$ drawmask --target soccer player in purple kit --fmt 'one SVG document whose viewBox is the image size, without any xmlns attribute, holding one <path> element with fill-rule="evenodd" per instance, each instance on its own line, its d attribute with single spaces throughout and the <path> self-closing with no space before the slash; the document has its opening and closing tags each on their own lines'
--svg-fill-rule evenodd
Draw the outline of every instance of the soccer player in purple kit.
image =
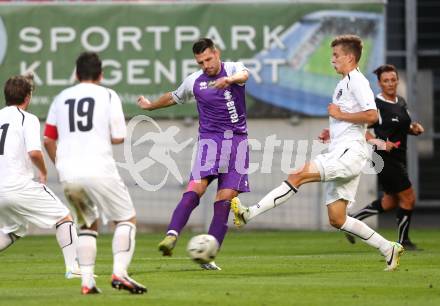
<svg viewBox="0 0 440 306">
<path fill-rule="evenodd" d="M 214 179 L 218 179 L 218 187 L 214 207 L 214 213 L 208 233 L 217 239 L 220 247 L 228 229 L 227 225 L 230 208 L 230 201 L 241 192 L 249 192 L 247 169 L 249 160 L 248 156 L 245 93 L 245 83 L 248 78 L 248 71 L 241 62 L 222 62 L 220 58 L 220 52 L 210 38 L 202 38 L 193 44 L 193 53 L 196 60 L 201 69 L 185 78 L 176 91 L 166 93 L 153 102 L 142 96 L 138 97 L 138 105 L 144 110 L 153 110 L 187 102 L 194 98 L 196 102 L 199 115 L 199 136 L 197 157 L 192 170 L 188 187 L 174 211 L 165 238 L 157 245 L 164 256 L 171 256 L 179 235 L 181 231 L 186 224 L 192 212 L 198 205 L 201 197 Z M 200 265 L 204 270 L 222 270 L 213 262 Z"/>
</svg>

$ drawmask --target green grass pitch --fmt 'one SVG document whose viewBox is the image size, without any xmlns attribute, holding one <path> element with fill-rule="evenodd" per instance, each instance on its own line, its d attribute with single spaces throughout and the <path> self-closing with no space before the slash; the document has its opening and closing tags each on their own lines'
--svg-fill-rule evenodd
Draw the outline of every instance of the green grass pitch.
<svg viewBox="0 0 440 306">
<path fill-rule="evenodd" d="M 64 267 L 62 257 L 54 236 L 36 236 L 24 238 L 0 254 L 0 305 L 81 305 L 170 305 L 174 306 L 193 305 L 327 305 L 371 305 L 440 305 L 440 248 L 437 230 L 414 230 L 411 237 L 425 250 L 404 253 L 399 271 L 393 272 L 382 272 L 385 264 L 377 251 L 360 242 L 350 246 L 340 232 L 266 232 L 232 231 L 227 236 L 221 253 L 216 260 L 222 271 L 202 271 L 186 257 L 185 247 L 190 235 L 184 234 L 178 244 L 174 257 L 168 258 L 161 257 L 155 246 L 162 237 L 158 234 L 138 234 L 135 256 L 130 271 L 135 279 L 145 284 L 149 291 L 146 295 L 134 296 L 126 292 L 112 289 L 109 284 L 112 260 L 111 249 L 111 235 L 101 235 L 98 241 L 97 282 L 104 294 L 93 296 L 80 296 L 80 280 L 64 280 Z M 395 237 L 395 231 L 385 231 L 385 237 L 390 238 Z"/>
</svg>

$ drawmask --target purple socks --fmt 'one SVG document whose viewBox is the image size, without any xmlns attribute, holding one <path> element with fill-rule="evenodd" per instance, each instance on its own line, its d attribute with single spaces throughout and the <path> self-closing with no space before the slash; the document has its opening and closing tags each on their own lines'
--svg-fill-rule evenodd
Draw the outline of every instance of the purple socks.
<svg viewBox="0 0 440 306">
<path fill-rule="evenodd" d="M 228 229 L 228 220 L 230 209 L 230 205 L 231 205 L 229 200 L 222 200 L 214 203 L 214 213 L 208 233 L 216 238 L 220 247 Z"/>
<path fill-rule="evenodd" d="M 197 193 L 193 191 L 189 191 L 184 193 L 181 200 L 178 204 L 173 213 L 172 218 L 168 227 L 167 235 L 171 234 L 177 236 L 186 224 L 192 212 L 199 204 L 200 199 Z"/>
</svg>

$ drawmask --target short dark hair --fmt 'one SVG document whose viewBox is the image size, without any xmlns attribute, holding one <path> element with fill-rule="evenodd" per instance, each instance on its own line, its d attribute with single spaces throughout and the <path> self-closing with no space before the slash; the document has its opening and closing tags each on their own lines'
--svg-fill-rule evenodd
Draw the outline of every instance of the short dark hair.
<svg viewBox="0 0 440 306">
<path fill-rule="evenodd" d="M 7 106 L 17 105 L 21 105 L 24 101 L 27 96 L 31 94 L 34 90 L 33 73 L 28 75 L 24 75 L 13 76 L 9 78 L 6 82 L 4 86 L 4 91 L 5 101 Z"/>
<path fill-rule="evenodd" d="M 359 36 L 355 35 L 347 34 L 349 35 L 342 35 L 335 37 L 331 43 L 331 47 L 335 47 L 336 46 L 341 45 L 343 49 L 346 53 L 350 53 L 354 55 L 355 57 L 356 63 L 359 63 L 362 54 L 363 44 L 361 39 Z"/>
<path fill-rule="evenodd" d="M 380 66 L 373 71 L 374 74 L 376 74 L 378 80 L 380 81 L 380 76 L 381 78 L 382 73 L 387 72 L 395 72 L 397 77 L 398 78 L 399 78 L 398 71 L 397 73 L 397 68 L 393 65 L 389 64 L 385 64 Z"/>
<path fill-rule="evenodd" d="M 195 42 L 192 49 L 193 50 L 193 54 L 200 54 L 204 52 L 207 49 L 215 50 L 216 48 L 216 47 L 214 43 L 211 39 L 207 38 L 201 38 Z"/>
<path fill-rule="evenodd" d="M 91 52 L 84 52 L 79 55 L 76 61 L 76 73 L 79 81 L 89 80 L 94 81 L 98 80 L 102 72 L 102 63 L 97 53 Z"/>
</svg>

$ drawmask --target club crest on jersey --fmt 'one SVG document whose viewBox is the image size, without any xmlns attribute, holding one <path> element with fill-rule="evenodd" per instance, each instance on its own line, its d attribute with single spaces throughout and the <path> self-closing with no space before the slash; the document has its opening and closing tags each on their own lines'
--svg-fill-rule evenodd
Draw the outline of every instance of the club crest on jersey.
<svg viewBox="0 0 440 306">
<path fill-rule="evenodd" d="M 337 94 L 336 96 L 336 100 L 339 100 L 342 95 L 343 91 L 344 90 L 340 89 Z"/>
<path fill-rule="evenodd" d="M 204 81 L 199 83 L 199 88 L 200 90 L 207 89 L 208 87 L 208 86 L 207 82 Z"/>
</svg>

